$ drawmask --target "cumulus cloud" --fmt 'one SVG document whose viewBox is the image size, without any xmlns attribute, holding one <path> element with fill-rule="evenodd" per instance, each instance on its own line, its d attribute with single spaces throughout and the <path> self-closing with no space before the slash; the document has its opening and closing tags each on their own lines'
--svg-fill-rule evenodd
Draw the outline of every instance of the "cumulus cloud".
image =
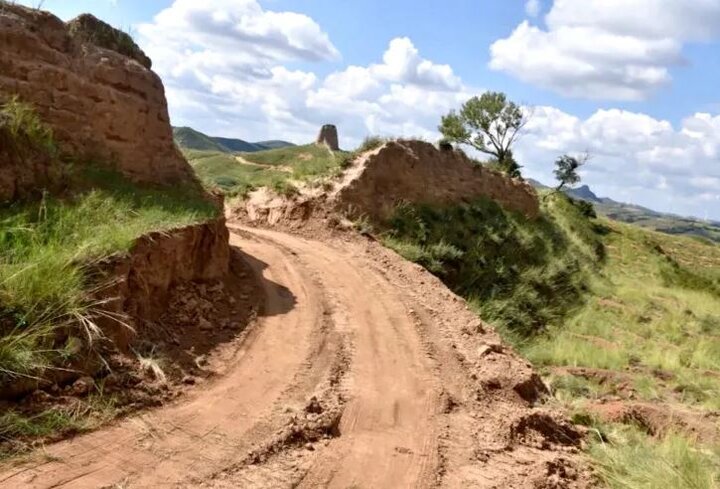
<svg viewBox="0 0 720 489">
<path fill-rule="evenodd" d="M 566 96 L 596 99 L 642 100 L 671 81 L 670 68 L 683 63 L 682 48 L 687 42 L 708 40 L 720 36 L 720 3 L 706 0 L 589 0 L 581 2 L 574 0 L 555 0 L 545 19 L 545 28 L 524 21 L 506 38 L 497 40 L 490 48 L 492 69 L 508 73 L 522 80 L 557 92 Z"/>
<path fill-rule="evenodd" d="M 194 124 L 207 131 L 253 139 L 284 138 L 299 141 L 309 141 L 322 123 L 329 122 L 341 125 L 341 142 L 350 147 L 369 134 L 385 134 L 434 137 L 439 114 L 456 106 L 470 94 L 449 65 L 437 63 L 422 57 L 410 38 L 400 37 L 391 40 L 378 62 L 365 66 L 350 66 L 319 78 L 312 72 L 287 68 L 291 62 L 324 62 L 338 60 L 339 53 L 322 29 L 310 18 L 297 13 L 264 11 L 255 0 L 210 0 L 203 2 L 177 0 L 170 7 L 160 12 L 152 22 L 139 26 L 140 41 L 154 62 L 165 83 L 173 121 L 178 124 Z"/>
<path fill-rule="evenodd" d="M 307 100 L 308 110 L 324 114 L 345 126 L 353 141 L 358 141 L 363 135 L 372 134 L 436 138 L 439 115 L 454 108 L 471 96 L 471 89 L 467 88 L 448 65 L 437 64 L 422 57 L 409 38 L 396 38 L 391 41 L 382 58 L 382 62 L 365 66 L 349 66 L 345 70 L 329 74 L 318 88 L 309 92 Z"/>
<path fill-rule="evenodd" d="M 173 4 L 156 15 L 153 22 L 139 25 L 138 31 L 151 49 L 160 46 L 175 50 L 181 55 L 193 54 L 198 58 L 211 55 L 224 55 L 230 60 L 237 58 L 254 61 L 278 61 L 301 60 L 316 61 L 339 58 L 339 53 L 317 23 L 308 16 L 292 12 L 276 12 L 263 10 L 256 0 L 206 0 L 199 2 L 192 0 L 176 0 Z"/>
<path fill-rule="evenodd" d="M 519 143 L 517 153 L 528 175 L 546 182 L 552 181 L 552 162 L 560 154 L 588 151 L 593 157 L 584 170 L 584 178 L 599 194 L 667 211 L 698 215 L 705 215 L 708 201 L 716 202 L 720 197 L 720 117 L 699 112 L 687 118 L 676 128 L 668 121 L 657 119 L 644 114 L 614 109 L 597 111 L 585 120 L 552 107 L 536 107 L 526 133 Z M 715 218 L 720 218 L 720 207 L 711 210 Z"/>
</svg>

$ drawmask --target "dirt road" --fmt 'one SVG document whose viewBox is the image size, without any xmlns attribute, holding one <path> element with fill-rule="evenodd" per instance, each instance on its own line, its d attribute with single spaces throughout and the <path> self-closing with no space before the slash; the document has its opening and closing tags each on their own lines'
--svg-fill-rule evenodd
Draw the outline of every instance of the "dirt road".
<svg viewBox="0 0 720 489">
<path fill-rule="evenodd" d="M 357 240 L 310 240 L 273 231 L 236 228 L 231 243 L 240 247 L 267 295 L 263 314 L 223 357 L 217 380 L 197 389 L 176 404 L 121 421 L 112 426 L 47 447 L 29 461 L 0 467 L 0 487 L 17 488 L 253 487 L 408 488 L 443 487 L 582 487 L 584 478 L 575 468 L 576 433 L 551 413 L 531 407 L 543 390 L 528 364 L 501 345 L 497 337 L 473 316 L 462 302 L 433 277 L 372 242 Z"/>
</svg>

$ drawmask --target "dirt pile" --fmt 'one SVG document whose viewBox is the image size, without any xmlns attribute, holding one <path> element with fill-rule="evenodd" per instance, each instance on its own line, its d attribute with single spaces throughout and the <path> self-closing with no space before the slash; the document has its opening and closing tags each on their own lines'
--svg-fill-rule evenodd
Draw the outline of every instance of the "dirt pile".
<svg viewBox="0 0 720 489">
<path fill-rule="evenodd" d="M 135 180 L 158 183 L 189 180 L 193 178 L 191 169 L 174 146 L 163 85 L 159 77 L 149 69 L 150 61 L 127 35 L 90 16 L 82 16 L 66 24 L 50 13 L 0 1 L 0 100 L 16 97 L 33 106 L 43 121 L 51 126 L 55 137 L 64 152 L 80 157 L 113 162 L 121 172 Z M 21 173 L 22 165 L 7 173 L 14 176 L 0 182 L 2 195 L 17 194 L 20 189 L 33 185 L 33 176 L 43 173 L 27 170 Z M 3 166 L 12 166 L 12 161 L 3 160 Z"/>
<path fill-rule="evenodd" d="M 441 150 L 428 143 L 420 141 L 399 140 L 388 142 L 379 148 L 360 157 L 346 174 L 345 179 L 335 192 L 336 207 L 352 214 L 363 214 L 373 219 L 383 219 L 389 216 L 400 202 L 423 203 L 438 205 L 452 204 L 475 200 L 482 197 L 493 199 L 508 210 L 516 211 L 531 217 L 538 215 L 539 205 L 536 193 L 527 182 L 510 178 L 473 162 L 460 151 Z"/>
</svg>

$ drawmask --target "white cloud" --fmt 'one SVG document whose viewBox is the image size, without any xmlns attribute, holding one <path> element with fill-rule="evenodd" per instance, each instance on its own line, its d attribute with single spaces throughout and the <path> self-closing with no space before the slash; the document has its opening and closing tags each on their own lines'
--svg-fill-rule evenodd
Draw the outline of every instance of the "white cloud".
<svg viewBox="0 0 720 489">
<path fill-rule="evenodd" d="M 540 0 L 527 0 L 525 4 L 525 11 L 528 16 L 532 17 L 536 17 L 540 14 L 541 6 Z"/>
<path fill-rule="evenodd" d="M 319 79 L 313 72 L 289 69 L 286 64 L 296 61 L 325 61 L 338 59 L 337 51 L 321 28 L 310 18 L 296 13 L 264 11 L 255 0 L 211 0 L 203 2 L 176 0 L 172 6 L 158 14 L 153 22 L 139 26 L 140 42 L 151 57 L 166 86 L 174 123 L 195 125 L 209 132 L 252 139 L 284 138 L 303 142 L 311 139 L 321 124 L 328 122 L 341 125 L 341 143 L 352 147 L 368 134 L 383 134 L 434 137 L 440 113 L 447 112 L 469 96 L 469 92 L 449 65 L 435 63 L 422 57 L 410 38 L 400 37 L 391 40 L 380 61 L 366 66 L 349 66 Z"/>
<path fill-rule="evenodd" d="M 671 81 L 670 68 L 683 64 L 682 47 L 687 42 L 707 40 L 720 36 L 720 2 L 704 0 L 556 0 L 545 18 L 546 30 L 525 20 L 506 38 L 498 40 L 491 45 L 491 68 L 508 73 L 522 80 L 557 92 L 567 96 L 597 99 L 642 100 Z"/>
<path fill-rule="evenodd" d="M 223 57 L 229 65 L 228 69 L 243 63 L 263 63 L 300 60 L 313 61 L 338 59 L 340 55 L 318 24 L 308 16 L 292 12 L 276 12 L 263 10 L 256 0 L 176 0 L 173 4 L 156 15 L 152 23 L 141 24 L 137 29 L 149 51 L 164 50 L 165 54 L 175 54 L 166 64 L 175 64 L 181 60 L 191 63 L 200 63 L 210 57 L 216 65 Z M 156 62 L 166 61 L 160 58 Z"/>
<path fill-rule="evenodd" d="M 720 195 L 720 116 L 699 113 L 685 119 L 678 129 L 667 121 L 653 118 L 648 115 L 614 109 L 597 111 L 585 120 L 551 107 L 537 107 L 527 128 L 527 132 L 518 144 L 517 154 L 528 175 L 545 182 L 552 181 L 552 163 L 557 156 L 564 153 L 589 151 L 593 157 L 585 168 L 585 180 L 600 194 L 662 210 L 703 216 L 709 202 L 717 202 Z M 720 218 L 720 207 L 711 210 L 716 218 Z"/>
</svg>

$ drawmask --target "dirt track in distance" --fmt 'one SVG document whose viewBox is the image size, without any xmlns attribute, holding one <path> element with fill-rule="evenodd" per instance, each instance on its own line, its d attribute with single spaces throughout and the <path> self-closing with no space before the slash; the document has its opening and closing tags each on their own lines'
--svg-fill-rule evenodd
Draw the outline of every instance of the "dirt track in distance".
<svg viewBox="0 0 720 489">
<path fill-rule="evenodd" d="M 169 487 L 260 488 L 297 487 L 363 488 L 490 487 L 565 488 L 586 486 L 586 474 L 577 464 L 578 433 L 555 414 L 535 405 L 544 388 L 527 363 L 501 344 L 496 334 L 469 311 L 463 302 L 428 273 L 369 240 L 353 237 L 312 240 L 280 232 L 236 227 L 230 242 L 241 249 L 266 295 L 264 312 L 242 337 L 212 358 L 220 375 L 175 404 L 126 419 L 104 429 L 52 445 L 26 462 L 0 465 L 0 487 L 25 488 Z"/>
</svg>

